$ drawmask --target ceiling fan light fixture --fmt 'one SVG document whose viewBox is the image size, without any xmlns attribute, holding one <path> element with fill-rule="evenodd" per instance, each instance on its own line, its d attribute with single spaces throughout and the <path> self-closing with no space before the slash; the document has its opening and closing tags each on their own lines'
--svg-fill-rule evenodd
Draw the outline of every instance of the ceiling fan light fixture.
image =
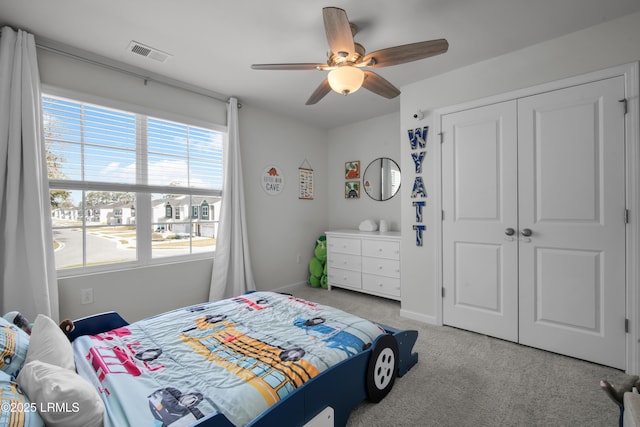
<svg viewBox="0 0 640 427">
<path fill-rule="evenodd" d="M 330 86 L 334 91 L 344 95 L 347 95 L 356 91 L 362 86 L 365 76 L 364 72 L 360 68 L 349 65 L 343 65 L 345 66 L 340 66 L 330 71 L 327 77 Z"/>
<path fill-rule="evenodd" d="M 357 26 L 349 21 L 345 10 L 337 7 L 324 7 L 323 12 L 324 29 L 328 44 L 326 63 L 322 64 L 306 63 L 260 64 L 253 64 L 250 68 L 260 70 L 310 70 L 314 69 L 329 72 L 327 78 L 320 83 L 305 104 L 312 105 L 317 103 L 332 90 L 343 95 L 347 95 L 356 91 L 362 86 L 370 92 L 388 99 L 392 99 L 400 95 L 400 90 L 380 75 L 370 70 L 362 70 L 367 67 L 380 68 L 420 60 L 447 52 L 449 45 L 446 39 L 438 39 L 406 44 L 382 49 L 367 54 L 364 46 L 354 40 L 354 36 L 357 32 Z"/>
</svg>

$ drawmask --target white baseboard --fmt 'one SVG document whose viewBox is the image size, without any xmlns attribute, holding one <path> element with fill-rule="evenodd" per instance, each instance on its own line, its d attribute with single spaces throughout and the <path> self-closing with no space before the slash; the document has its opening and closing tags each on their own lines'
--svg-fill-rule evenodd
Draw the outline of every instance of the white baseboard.
<svg viewBox="0 0 640 427">
<path fill-rule="evenodd" d="M 404 309 L 400 309 L 400 316 L 403 317 L 425 323 L 440 326 L 437 321 L 435 316 L 431 316 L 411 311 Z"/>
<path fill-rule="evenodd" d="M 425 323 L 435 325 L 442 326 L 437 321 L 436 317 L 415 312 L 404 309 L 401 309 L 400 312 L 401 317 L 403 317 Z M 297 290 L 303 288 L 310 286 L 306 281 L 291 284 L 270 290 L 274 292 L 293 293 Z"/>
<path fill-rule="evenodd" d="M 283 292 L 285 293 L 292 292 L 298 289 L 309 286 L 307 282 L 303 281 L 304 282 L 300 282 L 291 284 L 271 290 L 273 292 Z"/>
</svg>

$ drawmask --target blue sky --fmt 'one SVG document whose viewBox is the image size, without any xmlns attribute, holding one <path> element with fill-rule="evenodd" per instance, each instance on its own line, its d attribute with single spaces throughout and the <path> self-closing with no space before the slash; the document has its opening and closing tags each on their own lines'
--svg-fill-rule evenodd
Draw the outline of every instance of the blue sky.
<svg viewBox="0 0 640 427">
<path fill-rule="evenodd" d="M 136 184 L 136 114 L 76 102 L 57 97 L 43 96 L 43 105 L 45 136 L 49 143 L 48 149 L 62 159 L 60 170 L 68 180 L 82 180 L 82 160 L 84 155 L 84 181 Z M 175 184 L 192 187 L 222 189 L 222 134 L 211 130 L 149 117 L 147 123 L 149 185 L 165 185 Z"/>
</svg>

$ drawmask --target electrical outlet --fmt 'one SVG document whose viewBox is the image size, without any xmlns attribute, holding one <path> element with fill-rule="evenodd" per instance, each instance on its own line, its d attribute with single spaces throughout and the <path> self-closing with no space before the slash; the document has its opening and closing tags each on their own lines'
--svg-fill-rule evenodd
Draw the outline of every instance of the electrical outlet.
<svg viewBox="0 0 640 427">
<path fill-rule="evenodd" d="M 81 304 L 91 304 L 94 302 L 93 289 L 94 288 L 87 288 L 85 289 L 81 289 Z"/>
</svg>

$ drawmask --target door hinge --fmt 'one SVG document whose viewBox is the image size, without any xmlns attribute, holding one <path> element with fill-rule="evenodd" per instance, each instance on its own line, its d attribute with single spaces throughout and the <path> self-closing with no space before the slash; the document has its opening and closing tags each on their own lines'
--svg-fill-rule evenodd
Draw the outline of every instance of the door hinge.
<svg viewBox="0 0 640 427">
<path fill-rule="evenodd" d="M 628 112 L 628 100 L 625 98 L 624 98 L 617 101 L 623 104 L 624 114 L 626 115 Z"/>
<path fill-rule="evenodd" d="M 630 213 L 629 209 L 625 209 L 624 212 L 624 222 L 625 224 L 629 224 L 630 220 Z"/>
<path fill-rule="evenodd" d="M 445 296 L 445 289 L 443 286 L 441 289 L 442 294 L 442 298 L 446 297 Z"/>
<path fill-rule="evenodd" d="M 445 133 L 442 132 L 438 133 L 438 134 L 440 138 L 440 143 L 442 144 L 444 141 L 444 134 Z"/>
<path fill-rule="evenodd" d="M 625 318 L 625 333 L 629 333 L 629 319 L 627 318 Z"/>
<path fill-rule="evenodd" d="M 444 220 L 445 218 L 445 214 L 444 210 L 441 210 L 441 220 Z"/>
</svg>

